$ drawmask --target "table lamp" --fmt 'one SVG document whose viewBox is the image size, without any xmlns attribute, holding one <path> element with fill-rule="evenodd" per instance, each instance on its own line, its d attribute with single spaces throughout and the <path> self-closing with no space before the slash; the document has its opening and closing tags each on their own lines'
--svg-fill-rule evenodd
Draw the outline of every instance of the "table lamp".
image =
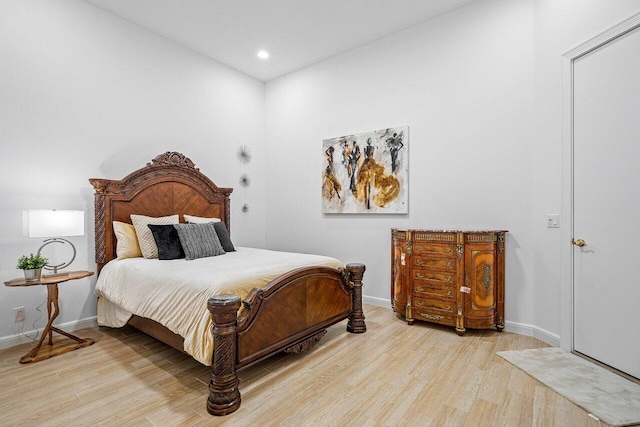
<svg viewBox="0 0 640 427">
<path fill-rule="evenodd" d="M 50 271 L 53 271 L 53 275 L 58 274 L 58 270 L 69 266 L 75 258 L 76 254 L 75 246 L 69 241 L 59 236 L 80 236 L 84 235 L 84 211 L 78 210 L 57 210 L 29 210 L 23 211 L 23 235 L 30 238 L 45 237 L 44 243 L 38 250 L 39 255 L 43 248 L 52 243 L 69 244 L 73 251 L 72 259 L 67 262 L 55 265 L 47 265 L 43 268 Z"/>
</svg>

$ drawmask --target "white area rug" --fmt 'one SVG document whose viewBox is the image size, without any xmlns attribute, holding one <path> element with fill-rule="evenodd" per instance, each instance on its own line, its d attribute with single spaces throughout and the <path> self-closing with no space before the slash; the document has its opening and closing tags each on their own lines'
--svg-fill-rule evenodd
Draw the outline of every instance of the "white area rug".
<svg viewBox="0 0 640 427">
<path fill-rule="evenodd" d="M 497 354 L 534 378 L 604 422 L 612 426 L 628 426 L 640 424 L 640 385 L 639 385 L 573 354 L 555 347 L 514 351 L 502 351 Z"/>
</svg>

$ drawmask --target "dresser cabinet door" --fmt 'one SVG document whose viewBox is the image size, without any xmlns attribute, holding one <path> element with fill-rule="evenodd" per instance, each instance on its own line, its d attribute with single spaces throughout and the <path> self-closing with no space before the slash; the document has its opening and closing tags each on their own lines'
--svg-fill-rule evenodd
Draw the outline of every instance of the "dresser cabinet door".
<svg viewBox="0 0 640 427">
<path fill-rule="evenodd" d="M 465 295 L 465 327 L 478 328 L 489 328 L 495 326 L 496 306 L 497 267 L 496 260 L 496 243 L 467 243 L 465 247 L 465 286 L 470 290 Z"/>
</svg>

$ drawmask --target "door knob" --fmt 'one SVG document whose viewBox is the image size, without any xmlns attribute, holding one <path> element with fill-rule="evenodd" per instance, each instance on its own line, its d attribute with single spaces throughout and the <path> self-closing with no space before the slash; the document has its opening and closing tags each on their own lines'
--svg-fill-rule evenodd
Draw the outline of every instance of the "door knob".
<svg viewBox="0 0 640 427">
<path fill-rule="evenodd" d="M 585 241 L 582 239 L 580 238 L 576 240 L 572 239 L 572 244 L 578 246 L 578 247 L 582 247 L 587 245 Z"/>
</svg>

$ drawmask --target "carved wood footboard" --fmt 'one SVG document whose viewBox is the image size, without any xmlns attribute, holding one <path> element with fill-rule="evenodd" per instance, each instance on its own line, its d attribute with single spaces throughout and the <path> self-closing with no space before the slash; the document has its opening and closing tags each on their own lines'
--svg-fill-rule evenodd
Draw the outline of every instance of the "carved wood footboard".
<svg viewBox="0 0 640 427">
<path fill-rule="evenodd" d="M 322 267 L 308 268 L 295 270 L 262 289 L 254 289 L 243 303 L 245 308 L 238 317 L 237 313 L 241 305 L 240 297 L 233 295 L 220 295 L 208 300 L 208 307 L 213 320 L 214 348 L 212 377 L 209 387 L 210 392 L 207 404 L 207 411 L 214 415 L 227 415 L 237 410 L 241 403 L 237 372 L 281 351 L 296 352 L 306 351 L 318 342 L 326 332 L 327 327 L 348 318 L 347 331 L 354 333 L 362 333 L 366 331 L 361 297 L 362 279 L 365 268 L 363 264 L 348 264 L 345 271 Z"/>
</svg>

